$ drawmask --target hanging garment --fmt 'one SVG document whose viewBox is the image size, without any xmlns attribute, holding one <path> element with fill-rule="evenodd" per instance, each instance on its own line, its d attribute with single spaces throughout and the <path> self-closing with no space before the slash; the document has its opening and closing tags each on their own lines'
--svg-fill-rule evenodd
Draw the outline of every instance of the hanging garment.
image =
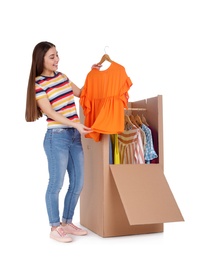
<svg viewBox="0 0 203 260">
<path fill-rule="evenodd" d="M 131 128 L 133 129 L 125 130 L 122 133 L 118 134 L 118 144 L 120 156 L 120 163 L 123 164 L 144 164 L 145 162 L 144 155 L 144 151 L 143 144 L 141 136 L 141 132 L 139 128 Z"/>
<path fill-rule="evenodd" d="M 111 141 L 113 149 L 113 163 L 116 164 L 120 164 L 120 156 L 118 144 L 118 134 L 114 134 L 110 135 L 111 137 Z"/>
<path fill-rule="evenodd" d="M 138 115 L 135 116 L 132 114 L 129 115 L 129 120 L 127 120 L 131 122 L 131 124 L 133 124 L 135 126 L 140 129 L 141 133 L 141 134 L 143 145 L 144 150 L 145 150 L 146 142 L 146 137 L 145 133 L 141 128 L 142 123 L 140 117 L 136 116 Z M 140 119 L 139 121 L 137 120 Z"/>
<path fill-rule="evenodd" d="M 145 157 L 145 161 L 148 165 L 150 162 L 150 161 L 158 157 L 158 156 L 155 150 L 154 149 L 153 140 L 151 130 L 149 127 L 144 124 L 143 123 L 141 127 L 142 129 L 145 133 L 146 137 L 146 141 L 144 157 Z"/>
<path fill-rule="evenodd" d="M 86 138 L 92 138 L 96 142 L 100 141 L 101 134 L 114 134 L 119 133 L 124 131 L 124 108 L 127 108 L 128 98 L 128 91 L 132 85 L 131 79 L 128 76 L 123 66 L 117 63 L 112 61 L 108 69 L 101 71 L 97 69 L 92 69 L 87 75 L 84 86 L 81 93 L 80 100 L 80 104 L 83 110 L 84 116 L 84 124 L 87 126 L 92 128 L 93 132 L 85 135 Z"/>
<path fill-rule="evenodd" d="M 147 142 L 146 138 L 146 134 L 145 133 L 141 127 L 139 127 L 141 135 L 142 142 L 143 144 L 143 148 L 145 152 L 146 146 L 146 142 Z"/>
<path fill-rule="evenodd" d="M 114 158 L 112 157 L 114 157 L 113 153 L 114 153 L 113 149 L 114 150 L 111 136 L 109 136 L 109 164 L 114 164 Z"/>
</svg>

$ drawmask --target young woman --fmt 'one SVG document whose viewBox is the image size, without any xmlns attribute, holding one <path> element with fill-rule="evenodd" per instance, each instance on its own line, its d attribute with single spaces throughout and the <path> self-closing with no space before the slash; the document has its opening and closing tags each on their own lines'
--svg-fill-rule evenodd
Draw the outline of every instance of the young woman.
<svg viewBox="0 0 203 260">
<path fill-rule="evenodd" d="M 81 89 L 76 86 L 66 75 L 58 71 L 59 56 L 54 44 L 49 42 L 44 41 L 37 44 L 33 50 L 32 61 L 28 83 L 27 94 L 25 118 L 27 122 L 31 122 L 37 120 L 44 114 L 47 118 L 47 130 L 44 139 L 44 149 L 48 160 L 49 178 L 45 199 L 49 222 L 51 228 L 50 237 L 61 242 L 69 242 L 73 241 L 69 234 L 76 235 L 86 235 L 87 231 L 75 226 L 72 222 L 74 211 L 82 189 L 84 177 L 83 172 L 83 167 L 84 159 L 81 141 L 81 134 L 89 134 L 92 130 L 80 123 L 75 104 L 74 96 L 80 97 Z M 60 220 L 59 211 L 59 193 L 62 188 L 66 171 L 69 177 L 69 186 L 64 201 L 64 209 Z"/>
</svg>

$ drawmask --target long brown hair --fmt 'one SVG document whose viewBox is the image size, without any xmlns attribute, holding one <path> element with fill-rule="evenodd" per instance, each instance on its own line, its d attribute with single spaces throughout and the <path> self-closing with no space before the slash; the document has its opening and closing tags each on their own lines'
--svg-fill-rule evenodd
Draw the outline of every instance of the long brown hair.
<svg viewBox="0 0 203 260">
<path fill-rule="evenodd" d="M 34 48 L 32 56 L 32 61 L 29 78 L 28 81 L 27 91 L 26 108 L 25 115 L 25 119 L 27 122 L 31 122 L 35 121 L 41 117 L 42 117 L 42 113 L 40 109 L 37 105 L 35 87 L 35 78 L 40 75 L 43 71 L 44 61 L 44 57 L 46 53 L 51 47 L 55 47 L 55 45 L 49 42 L 45 41 L 38 43 Z"/>
</svg>

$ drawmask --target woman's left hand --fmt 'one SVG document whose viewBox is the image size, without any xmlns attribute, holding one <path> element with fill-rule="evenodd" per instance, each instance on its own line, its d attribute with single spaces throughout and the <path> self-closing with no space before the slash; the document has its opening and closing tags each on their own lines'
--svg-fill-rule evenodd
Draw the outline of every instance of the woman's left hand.
<svg viewBox="0 0 203 260">
<path fill-rule="evenodd" d="M 102 66 L 101 64 L 93 64 L 91 68 L 91 69 L 95 69 L 94 68 L 99 70 Z"/>
</svg>

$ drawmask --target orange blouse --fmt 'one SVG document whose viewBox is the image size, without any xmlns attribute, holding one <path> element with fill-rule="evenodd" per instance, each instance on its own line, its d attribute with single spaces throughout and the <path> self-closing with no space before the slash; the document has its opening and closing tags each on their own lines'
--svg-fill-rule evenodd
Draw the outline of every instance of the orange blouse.
<svg viewBox="0 0 203 260">
<path fill-rule="evenodd" d="M 127 108 L 128 98 L 128 91 L 132 85 L 131 79 L 127 75 L 124 67 L 116 62 L 112 62 L 108 69 L 101 71 L 97 69 L 93 69 L 88 73 L 86 78 L 84 87 L 82 90 L 80 98 L 80 104 L 83 110 L 84 115 L 85 119 L 84 124 L 85 125 L 92 128 L 93 132 L 85 135 L 86 138 L 93 138 L 96 142 L 100 141 L 101 134 L 116 134 L 124 131 L 124 108 Z"/>
</svg>

